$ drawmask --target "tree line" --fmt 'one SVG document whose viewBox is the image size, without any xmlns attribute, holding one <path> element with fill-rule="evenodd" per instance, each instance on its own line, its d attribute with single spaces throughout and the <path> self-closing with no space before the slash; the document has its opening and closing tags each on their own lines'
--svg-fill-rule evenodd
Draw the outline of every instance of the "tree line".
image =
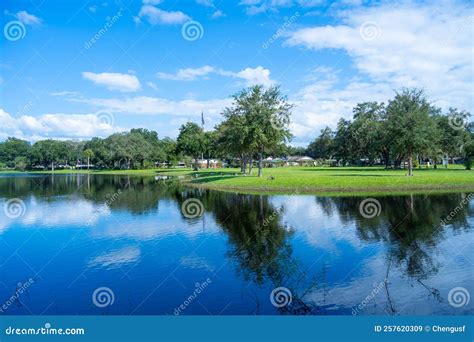
<svg viewBox="0 0 474 342">
<path fill-rule="evenodd" d="M 388 103 L 366 102 L 357 104 L 353 111 L 353 120 L 340 119 L 335 130 L 327 127 L 306 147 L 293 147 L 289 145 L 292 137 L 289 127 L 293 105 L 289 103 L 278 87 L 265 88 L 258 85 L 243 90 L 233 96 L 232 105 L 222 111 L 222 121 L 212 131 L 206 131 L 198 123 L 188 122 L 181 126 L 177 139 L 159 138 L 157 132 L 141 128 L 113 134 L 104 139 L 96 137 L 86 141 L 63 141 L 50 139 L 37 141 L 33 144 L 27 141 L 11 137 L 0 143 L 0 168 L 14 168 L 18 170 L 28 170 L 39 168 L 71 167 L 79 164 L 106 169 L 139 169 L 159 166 L 174 167 L 181 161 L 198 168 L 198 160 L 216 158 L 226 160 L 231 166 L 239 166 L 243 174 L 252 173 L 253 166 L 258 168 L 258 175 L 262 177 L 264 157 L 286 157 L 292 155 L 307 155 L 319 160 L 321 164 L 328 163 L 334 165 L 369 165 L 382 164 L 389 168 L 407 167 L 410 175 L 415 164 L 422 160 L 431 160 L 435 166 L 444 159 L 461 158 L 469 169 L 474 155 L 473 124 L 467 124 L 470 114 L 456 109 L 444 113 L 428 101 L 423 91 L 418 89 L 402 89 Z"/>
</svg>

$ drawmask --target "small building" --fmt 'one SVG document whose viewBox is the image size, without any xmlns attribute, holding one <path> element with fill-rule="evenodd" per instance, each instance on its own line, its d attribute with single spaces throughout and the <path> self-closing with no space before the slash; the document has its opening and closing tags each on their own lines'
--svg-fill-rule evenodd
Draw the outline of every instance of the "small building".
<svg viewBox="0 0 474 342">
<path fill-rule="evenodd" d="M 306 156 L 289 156 L 287 160 L 287 165 L 292 166 L 315 166 L 316 164 L 315 160 L 313 158 Z"/>
</svg>

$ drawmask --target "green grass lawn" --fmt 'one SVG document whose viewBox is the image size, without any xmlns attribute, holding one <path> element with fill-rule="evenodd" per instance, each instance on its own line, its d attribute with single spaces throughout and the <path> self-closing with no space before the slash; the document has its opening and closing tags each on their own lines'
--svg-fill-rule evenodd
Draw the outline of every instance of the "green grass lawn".
<svg viewBox="0 0 474 342">
<path fill-rule="evenodd" d="M 428 169 L 414 169 L 414 177 L 406 177 L 406 170 L 386 170 L 381 167 L 295 167 L 265 168 L 263 177 L 257 177 L 257 169 L 254 169 L 252 175 L 243 176 L 238 169 L 204 169 L 197 171 L 185 169 L 111 170 L 106 171 L 68 170 L 57 170 L 54 174 L 87 173 L 94 174 L 144 176 L 153 175 L 188 176 L 183 181 L 192 186 L 205 188 L 254 193 L 271 192 L 292 192 L 296 190 L 303 192 L 322 193 L 342 193 L 346 192 L 369 193 L 401 193 L 409 191 L 474 191 L 474 171 L 467 171 L 461 165 L 448 168 Z M 49 172 L 32 172 L 36 173 L 51 173 Z M 269 179 L 271 175 L 274 179 Z"/>
<path fill-rule="evenodd" d="M 162 172 L 162 174 L 177 175 L 191 175 L 189 183 L 194 186 L 209 188 L 233 190 L 245 190 L 251 192 L 271 191 L 284 192 L 299 190 L 305 192 L 342 192 L 346 191 L 369 192 L 373 191 L 384 192 L 397 192 L 409 190 L 474 190 L 474 171 L 468 171 L 459 166 L 454 166 L 447 169 L 442 168 L 436 169 L 415 169 L 413 177 L 406 177 L 406 170 L 388 170 L 378 167 L 341 167 L 337 168 L 323 167 L 293 167 L 271 168 L 264 169 L 264 176 L 260 178 L 256 176 L 258 170 L 254 169 L 251 176 L 241 176 L 237 169 L 210 170 L 202 170 L 195 172 L 188 170 L 177 170 Z M 271 175 L 275 179 L 268 179 Z"/>
</svg>

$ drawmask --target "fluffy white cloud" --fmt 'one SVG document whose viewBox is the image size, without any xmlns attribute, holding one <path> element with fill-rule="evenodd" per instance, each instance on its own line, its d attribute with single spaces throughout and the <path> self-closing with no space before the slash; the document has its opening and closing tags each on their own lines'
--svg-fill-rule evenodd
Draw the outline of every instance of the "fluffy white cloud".
<svg viewBox="0 0 474 342">
<path fill-rule="evenodd" d="M 141 87 L 140 82 L 136 76 L 134 75 L 118 73 L 101 73 L 83 72 L 82 75 L 85 79 L 89 80 L 95 83 L 95 84 L 104 86 L 110 90 L 116 90 L 124 92 L 133 92 L 139 90 Z"/>
<path fill-rule="evenodd" d="M 189 16 L 180 11 L 166 11 L 150 5 L 145 5 L 141 7 L 141 8 L 137 18 L 138 22 L 141 18 L 145 18 L 149 23 L 153 25 L 160 24 L 180 24 L 185 22 L 191 19 Z"/>
<path fill-rule="evenodd" d="M 467 109 L 473 108 L 470 102 L 472 91 L 471 83 L 472 67 L 472 36 L 473 10 L 460 5 L 451 4 L 444 6 L 437 4 L 432 6 L 420 5 L 386 5 L 360 10 L 346 11 L 342 13 L 343 25 L 306 28 L 293 32 L 287 43 L 292 46 L 299 45 L 315 50 L 328 48 L 343 49 L 352 57 L 355 65 L 361 74 L 368 76 L 372 82 L 383 83 L 394 89 L 416 86 L 426 88 L 430 96 L 441 104 L 449 99 L 449 103 Z"/>
<path fill-rule="evenodd" d="M 157 77 L 161 79 L 176 80 L 189 81 L 197 79 L 199 77 L 205 76 L 211 73 L 216 71 L 215 68 L 207 65 L 199 68 L 189 68 L 181 69 L 175 74 L 166 73 L 160 72 L 157 73 Z"/>
<path fill-rule="evenodd" d="M 214 116 L 218 116 L 223 109 L 231 103 L 231 99 L 221 99 L 201 100 L 187 99 L 179 101 L 175 101 L 163 98 L 143 96 L 126 98 L 104 98 L 82 99 L 70 99 L 70 100 L 89 104 L 100 107 L 107 111 L 135 114 L 160 115 L 193 116 L 199 116 L 203 109 L 207 115 Z"/>
<path fill-rule="evenodd" d="M 14 136 L 20 138 L 30 140 L 37 140 L 47 138 L 57 138 L 61 139 L 72 138 L 83 139 L 98 136 L 107 136 L 122 129 L 118 127 L 114 126 L 114 118 L 112 114 L 104 112 L 98 112 L 94 114 L 45 114 L 36 117 L 25 115 L 16 118 L 0 108 L 0 121 L 2 128 L 0 135 L 0 141 L 10 136 Z"/>
<path fill-rule="evenodd" d="M 385 4 L 376 7 L 340 12 L 342 25 L 320 26 L 301 29 L 291 33 L 286 43 L 290 46 L 302 46 L 311 50 L 332 49 L 343 49 L 351 57 L 360 77 L 342 81 L 333 70 L 326 73 L 319 69 L 320 79 L 313 80 L 292 98 L 296 104 L 293 120 L 293 133 L 306 142 L 327 124 L 334 128 L 338 118 L 342 116 L 349 118 L 351 114 L 351 109 L 357 102 L 368 101 L 386 101 L 394 95 L 394 91 L 404 87 L 421 87 L 425 89 L 430 100 L 444 109 L 450 106 L 473 111 L 472 90 L 472 34 L 473 10 L 458 4 L 415 5 L 406 3 L 402 5 Z"/>
<path fill-rule="evenodd" d="M 38 17 L 25 11 L 20 11 L 16 13 L 15 17 L 24 24 L 29 25 L 40 25 L 42 22 L 42 20 Z"/>
<path fill-rule="evenodd" d="M 238 72 L 228 71 L 207 65 L 197 68 L 187 68 L 178 70 L 175 74 L 160 72 L 157 73 L 157 77 L 161 79 L 184 81 L 189 81 L 198 79 L 213 73 L 223 76 L 236 78 L 244 80 L 247 86 L 257 84 L 261 84 L 265 86 L 270 86 L 276 83 L 270 78 L 270 70 L 259 66 L 255 68 L 246 68 Z"/>
<path fill-rule="evenodd" d="M 254 68 L 247 68 L 237 73 L 232 74 L 232 76 L 246 80 L 247 85 L 261 84 L 265 86 L 272 86 L 275 82 L 270 79 L 270 70 L 264 68 L 260 66 Z"/>
</svg>

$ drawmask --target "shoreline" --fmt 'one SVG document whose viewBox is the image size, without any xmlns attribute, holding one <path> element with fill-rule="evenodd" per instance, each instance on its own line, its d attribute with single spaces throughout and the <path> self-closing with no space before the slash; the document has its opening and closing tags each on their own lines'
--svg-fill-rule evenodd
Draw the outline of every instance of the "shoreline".
<svg viewBox="0 0 474 342">
<path fill-rule="evenodd" d="M 403 174 L 404 170 L 384 170 L 380 168 L 346 167 L 348 168 L 312 168 L 266 169 L 266 174 L 261 179 L 254 176 L 242 176 L 237 169 L 202 169 L 198 171 L 187 169 L 153 169 L 131 170 L 58 170 L 54 172 L 48 171 L 30 171 L 26 172 L 14 171 L 0 171 L 0 176 L 9 174 L 16 175 L 94 175 L 127 176 L 131 177 L 142 176 L 155 176 L 186 177 L 179 182 L 188 187 L 227 192 L 236 192 L 246 194 L 288 194 L 295 193 L 340 196 L 409 194 L 418 193 L 445 193 L 474 192 L 474 172 L 457 168 L 441 169 L 419 169 L 414 177 L 406 178 Z M 274 180 L 268 180 L 269 175 L 275 175 L 275 184 L 269 184 Z"/>
</svg>

